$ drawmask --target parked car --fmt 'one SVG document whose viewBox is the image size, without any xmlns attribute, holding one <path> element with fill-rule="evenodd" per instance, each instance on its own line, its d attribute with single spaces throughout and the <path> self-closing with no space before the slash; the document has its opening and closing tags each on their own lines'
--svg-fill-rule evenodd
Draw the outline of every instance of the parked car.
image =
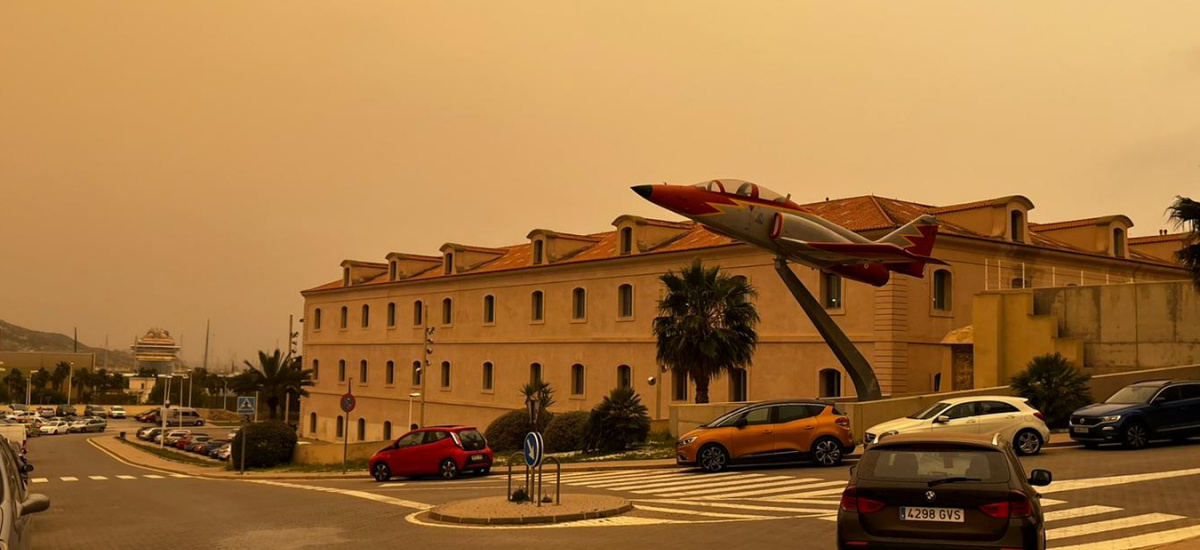
<svg viewBox="0 0 1200 550">
<path fill-rule="evenodd" d="M 87 425 L 87 419 L 78 419 L 68 423 L 68 433 L 75 433 L 82 432 L 86 431 Z"/>
<path fill-rule="evenodd" d="M 53 407 L 47 406 L 41 406 L 36 409 L 38 415 L 44 418 L 49 418 L 55 416 L 57 410 Z"/>
<path fill-rule="evenodd" d="M 136 418 L 138 421 L 147 423 L 156 424 L 161 424 L 161 419 L 160 412 L 156 409 L 149 411 L 143 413 Z"/>
<path fill-rule="evenodd" d="M 9 405 L 9 406 L 12 411 L 19 411 L 23 412 L 29 410 L 29 406 L 25 404 L 21 403 L 13 403 Z"/>
<path fill-rule="evenodd" d="M 231 455 L 232 445 L 228 443 L 210 452 L 210 457 L 225 461 L 230 461 Z"/>
<path fill-rule="evenodd" d="M 1104 443 L 1119 443 L 1127 448 L 1140 449 L 1155 439 L 1183 440 L 1200 433 L 1200 381 L 1186 380 L 1153 380 L 1139 382 L 1122 388 L 1102 403 L 1085 406 L 1072 414 L 1069 421 L 1070 437 L 1090 449 Z"/>
<path fill-rule="evenodd" d="M 210 439 L 199 446 L 203 448 L 193 448 L 193 452 L 207 456 L 212 456 L 213 451 L 218 449 L 223 446 L 230 443 L 230 441 L 222 439 Z"/>
<path fill-rule="evenodd" d="M 78 415 L 78 411 L 74 406 L 70 405 L 57 405 L 54 410 L 54 416 L 69 416 L 73 417 Z"/>
<path fill-rule="evenodd" d="M 108 412 L 108 417 L 112 419 L 126 419 L 126 412 L 122 405 L 113 405 Z"/>
<path fill-rule="evenodd" d="M 85 421 L 85 427 L 84 432 L 94 432 L 101 433 L 107 430 L 107 421 L 101 417 L 93 417 Z"/>
<path fill-rule="evenodd" d="M 942 400 L 910 416 L 878 424 L 866 430 L 864 440 L 865 445 L 869 446 L 884 438 L 899 434 L 925 434 L 948 433 L 989 435 L 999 433 L 1012 444 L 1017 453 L 1023 455 L 1038 454 L 1050 435 L 1041 412 L 1030 406 L 1025 398 L 1002 396 L 972 396 Z"/>
<path fill-rule="evenodd" d="M 103 406 L 97 405 L 84 405 L 83 416 L 88 417 L 107 417 L 107 412 Z"/>
<path fill-rule="evenodd" d="M 0 479 L 3 479 L 5 498 L 0 499 L 0 548 L 15 549 L 27 549 L 33 547 L 31 538 L 32 528 L 31 518 L 32 514 L 46 510 L 50 505 L 50 499 L 44 495 L 28 493 L 26 477 L 33 469 L 32 465 L 22 461 L 10 445 L 0 445 Z"/>
<path fill-rule="evenodd" d="M 42 417 L 36 412 L 32 411 L 25 411 L 18 414 L 17 420 L 22 422 L 31 423 L 39 423 L 42 421 Z"/>
<path fill-rule="evenodd" d="M 394 443 L 376 453 L 369 462 L 369 472 L 378 481 L 386 481 L 393 476 L 410 476 L 437 475 L 447 479 L 457 478 L 461 471 L 473 470 L 485 475 L 489 473 L 494 457 L 484 437 L 476 428 L 468 426 L 440 426 L 415 430 L 402 436 Z"/>
<path fill-rule="evenodd" d="M 192 444 L 206 441 L 212 438 L 207 434 L 190 434 L 179 439 L 175 444 L 176 448 L 183 450 L 187 450 Z"/>
<path fill-rule="evenodd" d="M 69 427 L 68 423 L 60 420 L 61 421 L 51 421 L 44 423 L 40 430 L 42 434 L 53 435 L 65 434 L 68 433 Z"/>
<path fill-rule="evenodd" d="M 200 416 L 198 412 L 190 408 L 175 408 L 168 409 L 166 422 L 168 426 L 181 426 L 185 425 L 190 426 L 204 426 L 204 419 Z"/>
<path fill-rule="evenodd" d="M 734 410 L 681 436 L 676 445 L 677 463 L 685 466 L 696 465 L 706 472 L 719 472 L 735 462 L 770 461 L 810 459 L 822 466 L 833 466 L 841 463 L 844 456 L 852 452 L 855 446 L 848 418 L 832 404 L 811 400 L 783 400 L 752 404 Z"/>
<path fill-rule="evenodd" d="M 144 440 L 157 442 L 157 438 L 162 434 L 164 428 L 158 427 L 149 427 L 138 431 L 137 437 Z"/>
<path fill-rule="evenodd" d="M 975 548 L 993 548 L 1045 550 L 1046 539 L 1039 494 L 1033 487 L 1048 485 L 1053 479 L 1047 470 L 1033 470 L 1028 480 L 1008 439 L 998 436 L 927 433 L 890 436 L 867 449 L 851 473 L 851 479 L 842 496 L 837 519 L 837 549 L 888 547 L 958 549 Z"/>
<path fill-rule="evenodd" d="M 164 445 L 173 446 L 182 438 L 191 434 L 190 430 L 172 430 L 167 433 L 165 437 L 160 436 Z M 158 438 L 156 438 L 156 442 L 158 442 Z"/>
</svg>

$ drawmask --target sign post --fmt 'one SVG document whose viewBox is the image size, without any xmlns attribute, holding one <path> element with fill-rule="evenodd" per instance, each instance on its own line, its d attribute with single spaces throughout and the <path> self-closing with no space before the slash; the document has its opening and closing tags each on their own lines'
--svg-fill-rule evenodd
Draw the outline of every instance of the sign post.
<svg viewBox="0 0 1200 550">
<path fill-rule="evenodd" d="M 343 473 L 347 473 L 348 435 L 350 427 L 350 413 L 356 408 L 356 400 L 351 391 L 353 378 L 349 378 L 347 382 L 348 391 L 340 398 L 340 403 L 341 409 L 347 414 L 343 429 Z"/>
<path fill-rule="evenodd" d="M 541 490 L 540 475 L 537 474 L 543 458 L 544 450 L 544 442 L 541 434 L 535 431 L 532 431 L 526 434 L 523 445 L 523 453 L 526 466 L 527 476 L 526 493 L 537 501 L 537 506 L 540 507 L 541 503 Z M 535 476 L 537 477 L 538 489 L 535 493 L 533 485 Z"/>
<path fill-rule="evenodd" d="M 251 414 L 255 414 L 257 409 L 257 391 L 255 396 L 237 396 L 237 413 L 243 416 L 243 423 L 239 434 L 242 440 L 240 458 L 240 470 L 239 475 L 244 475 L 245 470 L 246 442 L 248 438 L 248 434 L 246 428 Z"/>
</svg>

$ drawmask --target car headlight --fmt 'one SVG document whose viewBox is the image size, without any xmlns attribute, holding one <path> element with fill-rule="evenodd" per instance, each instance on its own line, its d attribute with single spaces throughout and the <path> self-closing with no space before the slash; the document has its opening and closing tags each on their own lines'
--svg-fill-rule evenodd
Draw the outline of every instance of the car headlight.
<svg viewBox="0 0 1200 550">
<path fill-rule="evenodd" d="M 1119 421 L 1121 419 L 1121 415 L 1111 415 L 1107 416 L 1104 416 L 1100 418 L 1101 423 L 1110 423 Z"/>
<path fill-rule="evenodd" d="M 677 443 L 677 446 L 685 446 L 690 444 L 694 442 L 697 438 L 697 436 L 691 436 L 680 439 Z"/>
</svg>

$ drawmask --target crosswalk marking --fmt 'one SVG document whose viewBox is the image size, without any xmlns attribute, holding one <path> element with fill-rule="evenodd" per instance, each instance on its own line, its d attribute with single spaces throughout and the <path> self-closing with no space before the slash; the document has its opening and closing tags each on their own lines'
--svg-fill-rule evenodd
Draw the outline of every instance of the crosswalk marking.
<svg viewBox="0 0 1200 550">
<path fill-rule="evenodd" d="M 33 483 L 45 483 L 49 482 L 49 478 L 34 478 L 30 480 Z"/>
<path fill-rule="evenodd" d="M 1157 546 L 1185 540 L 1200 536 L 1200 525 L 1176 529 L 1104 541 L 1061 547 L 1055 550 L 1124 550 L 1149 546 Z"/>
<path fill-rule="evenodd" d="M 665 472 L 659 471 L 647 471 L 637 472 L 623 471 L 621 472 L 591 473 L 587 474 L 575 474 L 577 475 L 566 474 L 562 475 L 565 481 L 576 481 L 589 480 L 593 481 L 601 479 L 620 478 L 635 478 L 661 475 Z M 669 472 L 673 474 L 679 472 Z"/>
<path fill-rule="evenodd" d="M 647 487 L 651 484 L 668 483 L 686 480 L 693 480 L 696 476 L 692 474 L 673 474 L 675 475 L 641 478 L 636 480 L 622 479 L 614 481 L 612 480 L 607 480 L 599 482 L 580 482 L 575 484 L 589 487 L 602 488 L 635 487 Z"/>
<path fill-rule="evenodd" d="M 1053 540 L 1105 532 L 1139 526 L 1148 525 L 1181 519 L 1187 519 L 1183 516 L 1157 513 L 1146 514 L 1126 517 L 1105 521 L 1094 522 L 1085 524 L 1046 530 L 1046 540 Z"/>
<path fill-rule="evenodd" d="M 815 489 L 835 485 L 839 486 L 836 493 L 840 494 L 846 482 L 842 481 L 813 483 L 810 482 L 815 480 L 809 479 L 807 480 L 796 480 L 802 483 L 795 483 L 788 486 L 729 493 L 714 496 L 713 498 L 741 498 L 791 492 L 792 491 L 801 491 L 805 489 Z M 798 497 L 809 496 L 820 496 L 814 495 L 814 491 L 807 492 L 800 492 L 790 496 Z"/>
<path fill-rule="evenodd" d="M 722 487 L 729 488 L 745 484 L 747 480 L 739 478 L 740 479 L 730 479 L 714 482 L 703 480 L 691 480 L 666 484 L 661 484 L 647 489 L 632 491 L 635 494 L 660 493 L 667 493 L 673 491 L 714 488 Z"/>
<path fill-rule="evenodd" d="M 631 488 L 635 487 L 644 488 L 652 486 L 664 486 L 672 484 L 682 484 L 695 483 L 703 480 L 716 481 L 724 481 L 743 478 L 726 477 L 718 475 L 718 477 L 706 476 L 698 476 L 694 474 L 681 474 L 672 478 L 625 480 L 603 484 L 607 488 L 617 490 L 624 488 Z M 599 485 L 589 485 L 588 486 L 596 487 Z M 761 473 L 755 475 L 761 477 Z"/>
<path fill-rule="evenodd" d="M 781 506 L 773 506 L 755 505 L 731 503 L 722 503 L 699 501 L 685 501 L 661 499 L 649 499 L 645 500 L 639 500 L 634 502 L 644 502 L 668 504 L 687 506 L 710 507 L 758 511 L 767 511 L 786 512 L 806 514 L 824 514 L 832 512 L 828 509 L 819 509 L 797 508 Z"/>
<path fill-rule="evenodd" d="M 1038 501 L 1040 501 L 1041 505 L 1045 507 L 1055 506 L 1065 504 L 1065 501 L 1058 500 L 1046 498 L 1042 498 Z"/>
<path fill-rule="evenodd" d="M 716 512 L 707 512 L 692 510 L 687 510 L 655 507 L 651 506 L 638 505 L 634 508 L 641 510 L 655 512 L 689 515 L 694 515 L 719 518 L 740 519 L 768 519 L 772 516 L 722 513 Z"/>
<path fill-rule="evenodd" d="M 60 477 L 60 480 L 66 482 L 71 482 L 78 481 L 78 478 L 74 477 L 67 476 L 65 477 Z"/>
<path fill-rule="evenodd" d="M 171 474 L 170 477 L 175 478 L 191 478 L 192 476 L 187 475 L 183 474 Z"/>
<path fill-rule="evenodd" d="M 1048 522 L 1069 519 L 1074 519 L 1094 515 L 1103 514 L 1122 510 L 1120 508 L 1105 506 L 1094 505 L 1048 512 L 1043 514 L 1043 519 Z"/>
<path fill-rule="evenodd" d="M 843 493 L 846 482 L 836 482 L 837 487 L 832 489 L 819 490 L 803 492 L 792 495 L 790 497 L 802 498 L 807 497 L 817 497 L 841 495 Z M 833 485 L 835 482 L 831 482 L 825 485 Z"/>
<path fill-rule="evenodd" d="M 802 485 L 819 480 L 812 478 L 802 478 L 802 479 L 774 477 L 747 484 L 738 489 L 754 489 L 777 488 L 782 485 L 789 486 Z M 729 488 L 720 488 L 716 489 L 706 489 L 662 496 L 697 496 L 715 493 L 720 493 L 727 492 Z"/>
<path fill-rule="evenodd" d="M 108 478 L 104 476 L 89 476 L 88 475 L 89 479 L 103 481 L 103 480 L 107 480 Z"/>
<path fill-rule="evenodd" d="M 127 475 L 117 475 L 116 477 L 120 479 L 127 480 L 137 479 L 136 478 L 135 476 Z"/>
</svg>

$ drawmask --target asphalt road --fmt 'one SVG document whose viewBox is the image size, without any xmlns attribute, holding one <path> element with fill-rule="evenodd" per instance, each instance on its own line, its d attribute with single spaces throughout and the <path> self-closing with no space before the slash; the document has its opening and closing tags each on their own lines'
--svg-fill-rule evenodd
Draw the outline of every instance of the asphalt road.
<svg viewBox="0 0 1200 550">
<path fill-rule="evenodd" d="M 637 510 L 621 517 L 548 527 L 476 527 L 435 525 L 424 520 L 424 508 L 457 499 L 505 494 L 503 469 L 486 478 L 467 477 L 457 480 L 399 480 L 382 484 L 366 480 L 283 481 L 257 482 L 176 477 L 120 463 L 85 441 L 96 434 L 36 438 L 30 442 L 30 459 L 35 465 L 31 490 L 49 495 L 53 505 L 34 522 L 36 549 L 166 548 L 220 550 L 263 545 L 274 549 L 361 548 L 374 543 L 426 549 L 444 545 L 523 549 L 536 544 L 578 548 L 697 548 L 718 544 L 738 547 L 832 549 L 838 498 L 848 476 L 849 464 L 835 468 L 797 466 L 739 469 L 717 477 L 688 470 L 615 471 L 564 475 L 564 497 L 589 492 L 624 496 L 634 501 Z M 1041 456 L 1025 459 L 1025 467 L 1051 469 L 1056 480 L 1043 494 L 1051 547 L 1090 550 L 1143 548 L 1200 533 L 1200 441 L 1132 452 L 1115 449 L 1048 448 Z"/>
</svg>

